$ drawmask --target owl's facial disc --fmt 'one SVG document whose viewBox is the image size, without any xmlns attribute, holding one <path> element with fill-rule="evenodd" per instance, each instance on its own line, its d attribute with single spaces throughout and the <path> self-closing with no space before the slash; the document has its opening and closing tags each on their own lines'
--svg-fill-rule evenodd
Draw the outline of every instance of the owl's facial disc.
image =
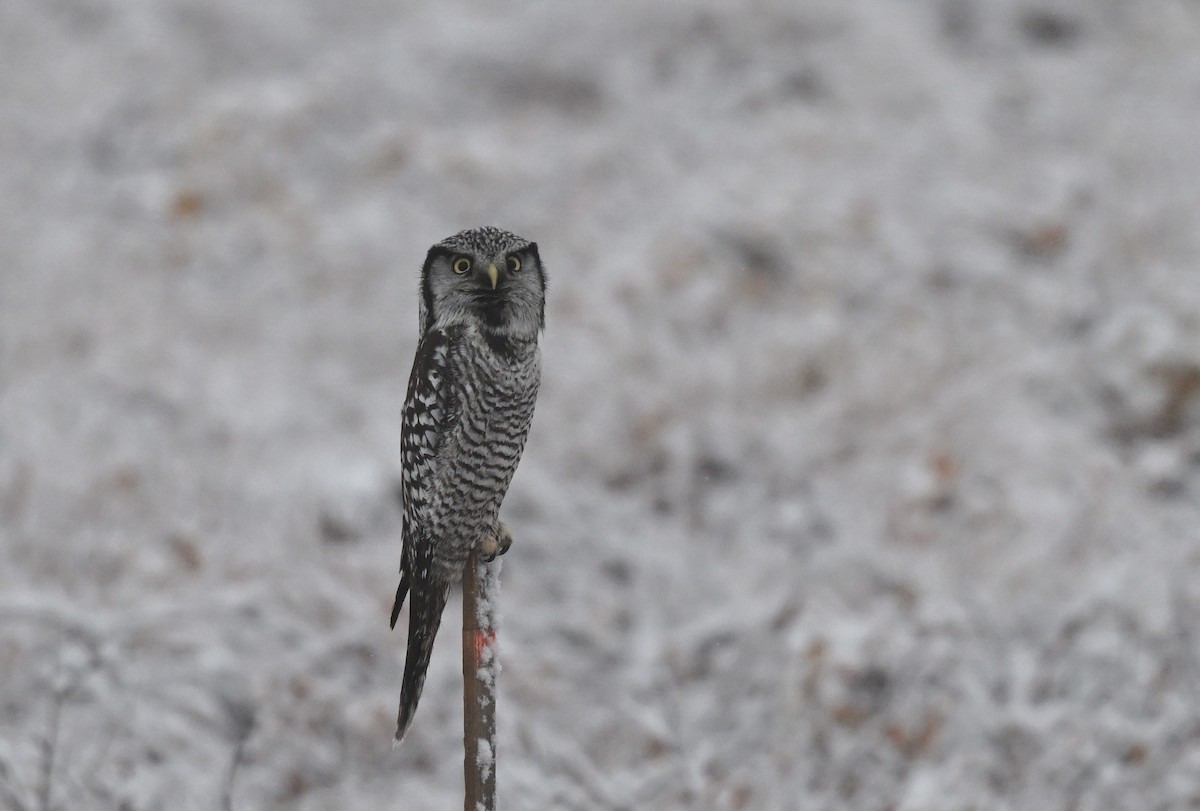
<svg viewBox="0 0 1200 811">
<path fill-rule="evenodd" d="M 545 274 L 541 267 L 536 244 L 496 228 L 486 227 L 461 232 L 431 247 L 422 270 L 422 331 L 432 326 L 442 330 L 457 325 L 476 325 L 491 335 L 508 338 L 535 339 L 544 324 Z"/>
</svg>

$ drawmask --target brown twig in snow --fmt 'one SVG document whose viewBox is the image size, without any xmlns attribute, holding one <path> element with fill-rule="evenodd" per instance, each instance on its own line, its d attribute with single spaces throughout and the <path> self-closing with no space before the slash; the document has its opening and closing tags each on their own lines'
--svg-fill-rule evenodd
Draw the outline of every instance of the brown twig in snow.
<svg viewBox="0 0 1200 811">
<path fill-rule="evenodd" d="M 495 811 L 496 759 L 495 709 L 497 675 L 495 614 L 500 564 L 498 559 L 490 563 L 483 563 L 472 553 L 465 566 L 463 581 L 463 630 L 465 811 Z"/>
</svg>

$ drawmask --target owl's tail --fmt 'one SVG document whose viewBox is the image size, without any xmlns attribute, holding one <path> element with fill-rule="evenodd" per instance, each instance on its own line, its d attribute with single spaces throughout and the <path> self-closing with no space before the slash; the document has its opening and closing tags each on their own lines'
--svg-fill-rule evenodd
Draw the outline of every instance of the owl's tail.
<svg viewBox="0 0 1200 811">
<path fill-rule="evenodd" d="M 449 584 L 418 580 L 412 584 L 411 593 L 407 650 L 395 740 L 399 744 L 407 731 L 414 715 L 422 690 L 430 660 L 434 640 L 440 625 L 442 614 L 448 598 Z M 392 620 L 394 628 L 395 617 L 404 598 L 399 592 Z M 408 584 L 402 582 L 401 590 Z"/>
</svg>

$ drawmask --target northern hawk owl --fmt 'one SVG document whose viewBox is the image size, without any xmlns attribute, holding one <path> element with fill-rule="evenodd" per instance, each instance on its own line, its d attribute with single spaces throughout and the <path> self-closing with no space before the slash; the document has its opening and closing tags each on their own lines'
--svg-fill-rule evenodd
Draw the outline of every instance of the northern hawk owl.
<svg viewBox="0 0 1200 811">
<path fill-rule="evenodd" d="M 545 273 L 535 243 L 493 226 L 461 231 L 429 248 L 420 279 L 420 335 L 404 406 L 402 436 L 403 543 L 400 578 L 390 622 L 393 629 L 406 596 L 411 594 L 407 651 L 396 734 L 399 742 L 409 727 L 422 690 L 432 648 L 451 585 L 460 579 L 467 557 L 475 549 L 487 559 L 507 550 L 512 538 L 497 514 L 524 449 L 540 381 L 539 335 L 544 327 Z"/>
</svg>

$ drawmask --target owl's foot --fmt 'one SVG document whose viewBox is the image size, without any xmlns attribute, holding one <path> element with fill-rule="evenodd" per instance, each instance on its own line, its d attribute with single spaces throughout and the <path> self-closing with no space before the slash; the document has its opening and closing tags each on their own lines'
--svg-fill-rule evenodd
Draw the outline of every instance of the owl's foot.
<svg viewBox="0 0 1200 811">
<path fill-rule="evenodd" d="M 485 535 L 477 544 L 476 550 L 481 560 L 488 563 L 508 551 L 512 542 L 512 534 L 502 522 L 497 522 L 497 533 Z"/>
</svg>

